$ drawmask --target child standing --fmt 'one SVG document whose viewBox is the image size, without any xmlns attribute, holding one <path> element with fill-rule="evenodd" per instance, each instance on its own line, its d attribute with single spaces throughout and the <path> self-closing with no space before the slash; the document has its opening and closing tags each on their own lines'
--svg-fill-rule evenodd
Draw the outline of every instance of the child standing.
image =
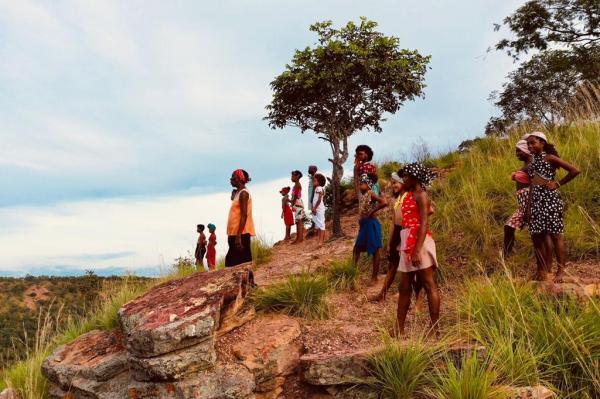
<svg viewBox="0 0 600 399">
<path fill-rule="evenodd" d="M 294 187 L 291 192 L 292 196 L 290 202 L 292 204 L 295 218 L 296 222 L 296 230 L 297 234 L 295 242 L 297 244 L 303 242 L 304 236 L 304 219 L 305 215 L 304 206 L 303 202 L 301 198 L 302 188 L 300 181 L 303 175 L 299 170 L 294 170 L 296 171 L 291 172 L 291 179 L 294 184 Z"/>
<path fill-rule="evenodd" d="M 204 233 L 205 227 L 203 224 L 197 224 L 197 231 L 199 234 L 195 251 L 196 267 L 198 271 L 200 267 L 204 268 L 203 260 L 206 253 L 206 237 Z"/>
<path fill-rule="evenodd" d="M 285 236 L 285 240 L 289 240 L 291 237 L 291 228 L 294 224 L 294 217 L 292 209 L 290 205 L 290 199 L 289 197 L 290 187 L 288 186 L 281 189 L 280 193 L 282 196 L 282 210 L 281 217 L 284 221 L 285 226 L 286 230 Z"/>
<path fill-rule="evenodd" d="M 318 173 L 314 175 L 313 180 L 314 193 L 312 201 L 312 219 L 314 226 L 318 233 L 318 241 L 319 245 L 323 244 L 325 240 L 325 236 L 326 232 L 325 227 L 325 215 L 324 194 L 325 192 L 324 187 L 326 183 L 325 177 L 321 174 Z"/>
<path fill-rule="evenodd" d="M 210 235 L 208 241 L 207 253 L 206 255 L 208 268 L 212 271 L 216 270 L 216 246 L 217 244 L 215 231 L 217 226 L 211 223 L 207 225 Z"/>
<path fill-rule="evenodd" d="M 357 267 L 359 257 L 362 252 L 367 252 L 368 255 L 373 257 L 373 267 L 371 279 L 371 284 L 376 283 L 379 270 L 380 256 L 380 250 L 382 246 L 382 238 L 381 225 L 376 215 L 379 210 L 387 207 L 387 202 L 384 197 L 376 194 L 373 190 L 374 185 L 377 181 L 377 175 L 373 174 L 363 174 L 359 180 L 359 230 L 353 252 L 353 264 Z"/>
</svg>

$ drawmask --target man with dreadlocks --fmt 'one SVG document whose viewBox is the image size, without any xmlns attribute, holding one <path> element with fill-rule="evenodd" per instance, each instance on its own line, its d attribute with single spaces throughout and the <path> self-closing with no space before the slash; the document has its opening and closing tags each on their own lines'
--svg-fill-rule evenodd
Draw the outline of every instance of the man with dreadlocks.
<svg viewBox="0 0 600 399">
<path fill-rule="evenodd" d="M 377 174 L 364 174 L 360 176 L 359 183 L 359 230 L 353 251 L 353 263 L 356 268 L 361 252 L 367 252 L 368 255 L 373 257 L 373 267 L 371 279 L 371 285 L 376 283 L 379 270 L 380 258 L 380 250 L 382 246 L 382 238 L 381 225 L 377 217 L 377 212 L 387 206 L 387 202 L 384 197 L 377 194 L 372 190 L 377 181 Z"/>
<path fill-rule="evenodd" d="M 429 214 L 430 204 L 426 189 L 431 183 L 435 176 L 432 172 L 419 163 L 412 163 L 404 166 L 398 173 L 404 182 L 404 188 L 407 192 L 401 205 L 402 219 L 400 254 L 398 269 L 401 275 L 397 313 L 397 335 L 404 335 L 405 321 L 410 305 L 413 283 L 416 276 L 425 289 L 428 299 L 429 311 L 432 325 L 430 331 L 438 335 L 438 324 L 440 304 L 440 299 L 435 279 L 435 270 L 437 266 L 436 247 L 429 228 Z"/>
</svg>

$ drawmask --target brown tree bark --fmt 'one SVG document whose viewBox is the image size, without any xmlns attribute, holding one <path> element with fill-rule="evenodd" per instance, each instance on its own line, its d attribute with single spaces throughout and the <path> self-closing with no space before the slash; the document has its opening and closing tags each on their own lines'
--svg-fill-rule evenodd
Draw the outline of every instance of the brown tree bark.
<svg viewBox="0 0 600 399">
<path fill-rule="evenodd" d="M 333 195 L 332 224 L 332 237 L 336 238 L 343 237 L 344 233 L 341 224 L 341 180 L 343 176 L 343 165 L 346 161 L 348 157 L 348 144 L 346 134 L 341 140 L 334 135 L 333 136 L 330 141 L 332 152 L 332 158 L 330 161 L 333 167 L 332 178 L 331 182 Z"/>
</svg>

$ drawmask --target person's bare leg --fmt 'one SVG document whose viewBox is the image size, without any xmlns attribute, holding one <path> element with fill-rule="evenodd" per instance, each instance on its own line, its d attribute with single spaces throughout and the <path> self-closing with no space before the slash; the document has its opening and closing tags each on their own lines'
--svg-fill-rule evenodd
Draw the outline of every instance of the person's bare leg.
<svg viewBox="0 0 600 399">
<path fill-rule="evenodd" d="M 504 258 L 508 258 L 511 254 L 514 246 L 515 240 L 515 229 L 509 226 L 505 225 L 504 228 L 504 237 L 503 254 Z"/>
<path fill-rule="evenodd" d="M 405 335 L 405 324 L 408 311 L 410 306 L 412 291 L 412 281 L 414 278 L 414 273 L 407 273 L 401 272 L 400 275 L 401 275 L 399 287 L 399 295 L 397 307 L 397 319 L 395 329 L 393 332 L 393 335 L 399 337 Z"/>
<path fill-rule="evenodd" d="M 564 237 L 562 234 L 552 234 L 551 236 L 552 242 L 556 256 L 557 260 L 557 269 L 556 274 L 554 278 L 555 283 L 563 283 L 565 264 L 566 266 L 566 250 L 565 246 Z M 551 251 L 549 251 L 551 254 L 552 255 Z"/>
<path fill-rule="evenodd" d="M 325 241 L 326 235 L 326 230 L 319 230 L 319 241 L 321 245 L 323 245 Z"/>
<path fill-rule="evenodd" d="M 357 246 L 354 246 L 353 251 L 353 264 L 355 268 L 358 267 L 358 263 L 360 255 L 361 252 Z"/>
<path fill-rule="evenodd" d="M 285 240 L 290 240 L 291 236 L 291 226 L 286 226 L 286 231 Z"/>
<path fill-rule="evenodd" d="M 373 256 L 373 262 L 371 280 L 371 284 L 376 284 L 379 271 L 380 261 L 380 249 L 377 249 Z"/>
<path fill-rule="evenodd" d="M 298 234 L 297 239 L 298 243 L 302 243 L 304 240 L 304 224 L 305 223 L 301 222 L 299 223 L 298 224 Z"/>
<path fill-rule="evenodd" d="M 429 268 L 417 271 L 417 274 L 424 287 L 427 294 L 431 324 L 430 334 L 434 332 L 435 336 L 439 336 L 439 325 L 438 325 L 440 309 L 440 298 L 439 293 L 435 279 L 435 270 L 434 266 Z"/>
<path fill-rule="evenodd" d="M 419 278 L 417 274 L 415 274 L 415 277 L 413 283 L 413 290 L 415 297 L 415 311 L 417 312 L 421 312 L 422 310 L 423 302 L 423 298 L 422 291 L 423 285 Z"/>
<path fill-rule="evenodd" d="M 534 247 L 534 251 L 536 258 L 537 271 L 532 280 L 538 281 L 542 281 L 546 280 L 547 276 L 547 264 L 548 250 L 547 246 L 545 242 L 546 238 L 544 233 L 540 234 L 536 234 L 532 235 L 532 242 Z"/>
<path fill-rule="evenodd" d="M 393 283 L 395 279 L 397 272 L 398 265 L 390 263 L 388 265 L 388 270 L 382 287 L 379 293 L 374 296 L 369 298 L 370 301 L 377 301 L 381 302 L 385 300 L 387 292 Z"/>
</svg>

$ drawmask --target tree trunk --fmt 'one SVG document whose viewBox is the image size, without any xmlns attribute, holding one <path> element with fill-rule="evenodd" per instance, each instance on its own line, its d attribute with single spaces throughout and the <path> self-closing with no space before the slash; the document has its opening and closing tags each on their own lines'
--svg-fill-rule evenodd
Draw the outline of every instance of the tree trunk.
<svg viewBox="0 0 600 399">
<path fill-rule="evenodd" d="M 341 224 L 341 180 L 343 176 L 343 165 L 348 156 L 347 138 L 344 138 L 342 147 L 339 139 L 331 139 L 332 157 L 331 162 L 333 166 L 332 180 L 331 182 L 333 195 L 332 224 L 332 236 L 336 238 L 344 236 L 344 233 Z"/>
</svg>

